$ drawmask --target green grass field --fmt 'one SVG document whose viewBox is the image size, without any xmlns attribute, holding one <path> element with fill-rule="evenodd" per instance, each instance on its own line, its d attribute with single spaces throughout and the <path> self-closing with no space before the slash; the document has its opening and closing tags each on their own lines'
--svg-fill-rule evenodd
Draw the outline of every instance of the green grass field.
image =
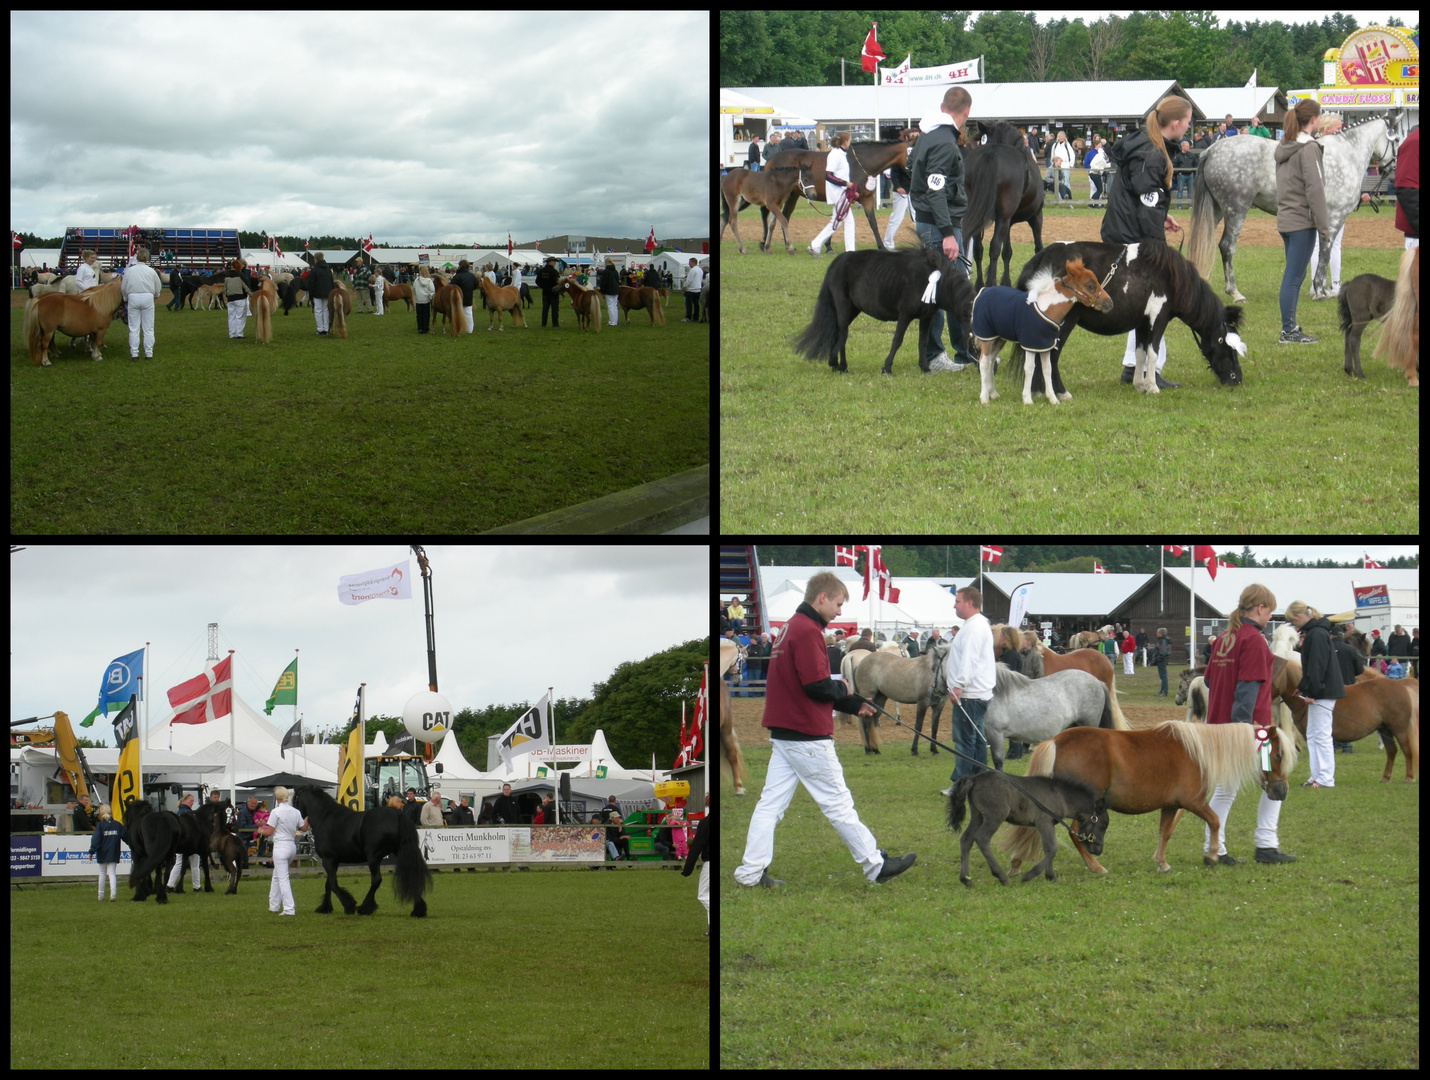
<svg viewBox="0 0 1430 1080">
<path fill-rule="evenodd" d="M 1342 372 L 1343 342 L 1334 301 L 1312 302 L 1304 285 L 1297 318 L 1317 345 L 1280 346 L 1277 295 L 1284 263 L 1281 247 L 1238 246 L 1238 283 L 1246 295 L 1244 387 L 1221 388 L 1182 322 L 1170 324 L 1166 376 L 1182 387 L 1146 396 L 1118 382 L 1126 339 L 1075 331 L 1061 359 L 1061 375 L 1074 400 L 1053 406 L 1039 397 L 1030 408 L 1021 403 L 1022 362 L 1010 365 L 1008 345 L 998 380 L 999 400 L 979 406 L 977 368 L 924 376 L 918 370 L 916 325 L 910 328 L 889 378 L 879 375 L 895 326 L 860 316 L 850 328 L 847 377 L 795 355 L 790 340 L 808 324 L 830 256 L 786 255 L 776 232 L 775 254 L 758 252 L 759 218 L 752 209 L 743 215 L 748 254 L 741 256 L 728 236 L 723 245 L 720 391 L 723 530 L 754 533 L 1000 529 L 1050 531 L 1120 528 L 1388 532 L 1418 532 L 1418 392 L 1373 353 L 1377 330 L 1367 330 L 1362 351 L 1363 381 Z M 1369 271 L 1394 278 L 1399 251 L 1345 247 L 1341 281 Z M 1033 252 L 1023 239 L 1015 246 L 1012 277 Z M 1093 235 L 1098 211 L 1059 209 L 1058 215 L 1088 216 Z M 860 247 L 869 247 L 867 225 L 858 222 Z M 1213 286 L 1222 297 L 1219 261 Z M 906 226 L 898 242 L 913 243 Z"/>
<path fill-rule="evenodd" d="M 971 888 L 958 883 L 959 840 L 944 824 L 951 755 L 910 757 L 906 742 L 885 742 L 883 755 L 867 759 L 859 745 L 840 744 L 839 756 L 860 817 L 890 854 L 917 853 L 916 865 L 888 884 L 869 885 L 806 792 L 799 789 L 776 833 L 772 876 L 786 880 L 780 889 L 743 888 L 732 883 L 769 760 L 768 742 L 744 748 L 751 775 L 747 798 L 725 797 L 721 855 L 721 1061 L 724 1068 L 1418 1068 L 1418 784 L 1406 784 L 1400 758 L 1391 784 L 1378 782 L 1386 758 L 1370 737 L 1336 758 L 1335 789 L 1301 789 L 1309 771 L 1302 753 L 1279 822 L 1280 846 L 1298 861 L 1269 866 L 1251 862 L 1257 790 L 1243 789 L 1231 810 L 1226 848 L 1242 865 L 1202 867 L 1203 822 L 1185 814 L 1168 847 L 1168 875 L 1153 864 L 1159 815 L 1112 815 L 1100 861 L 1109 875 L 1092 876 L 1059 829 L 1058 880 L 998 885 L 975 845 L 970 855 Z M 1118 679 L 1123 703 L 1143 703 L 1155 679 Z M 1010 775 L 1026 772 L 1027 756 L 1007 764 Z"/>
<path fill-rule="evenodd" d="M 323 879 L 311 875 L 294 879 L 295 918 L 267 914 L 268 878 L 243 879 L 236 897 L 217 892 L 134 903 L 122 882 L 119 901 L 98 903 L 94 879 L 11 891 L 11 1068 L 380 1068 L 405 1070 L 439 1068 L 708 1068 L 709 964 L 704 912 L 696 899 L 696 879 L 671 872 L 561 872 L 436 874 L 426 920 L 412 920 L 384 880 L 374 916 L 316 915 Z M 361 900 L 368 876 L 345 872 L 341 882 Z"/>
<path fill-rule="evenodd" d="M 47 368 L 30 365 L 22 339 L 22 308 L 12 307 L 11 531 L 24 533 L 345 534 L 412 530 L 472 533 L 593 499 L 703 464 L 710 459 L 708 326 L 682 323 L 678 298 L 666 308 L 667 325 L 652 327 L 645 311 L 618 327 L 582 334 L 567 309 L 557 330 L 540 328 L 540 297 L 526 315 L 533 328 L 488 332 L 480 306 L 472 336 L 417 335 L 415 317 L 401 308 L 386 316 L 352 315 L 348 340 L 316 336 L 311 308 L 275 316 L 273 344 L 259 347 L 250 317 L 244 342 L 228 339 L 225 312 L 157 310 L 155 358 L 130 361 L 125 324 L 112 323 L 100 363 L 62 340 L 62 357 Z"/>
</svg>

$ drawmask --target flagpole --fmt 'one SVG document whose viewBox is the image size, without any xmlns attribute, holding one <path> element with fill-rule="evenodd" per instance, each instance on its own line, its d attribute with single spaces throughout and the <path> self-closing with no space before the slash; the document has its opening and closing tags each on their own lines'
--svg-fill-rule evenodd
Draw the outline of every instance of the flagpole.
<svg viewBox="0 0 1430 1080">
<path fill-rule="evenodd" d="M 1196 639 L 1195 624 L 1195 593 L 1194 580 L 1196 560 L 1196 547 L 1193 545 L 1188 548 L 1191 553 L 1189 575 L 1190 610 L 1189 637 L 1189 667 L 1196 668 L 1195 643 Z"/>
<path fill-rule="evenodd" d="M 143 739 L 141 738 L 138 753 L 138 773 L 137 782 L 138 788 L 137 797 L 144 799 L 142 762 L 143 754 Z M 147 676 L 141 676 L 141 697 L 144 702 L 145 726 L 147 735 L 148 719 L 148 700 L 147 687 L 145 683 Z M 149 662 L 150 643 L 146 641 L 145 648 L 144 668 L 147 673 Z M 124 808 L 121 808 L 120 822 L 124 821 Z"/>
<path fill-rule="evenodd" d="M 234 709 L 230 700 L 229 716 L 230 715 L 230 798 L 232 805 L 237 806 L 236 793 L 236 744 L 234 718 Z M 231 660 L 234 650 L 228 650 L 230 661 L 230 680 L 232 684 L 232 669 Z"/>
<path fill-rule="evenodd" d="M 706 728 L 701 733 L 702 754 L 704 758 L 704 790 L 708 799 L 709 787 L 709 764 L 708 737 L 708 723 L 709 707 L 708 698 L 709 694 L 708 687 L 708 669 L 709 663 L 707 659 L 704 663 L 704 671 L 702 682 L 706 687 L 706 693 L 707 699 L 705 712 L 706 720 Z"/>
<path fill-rule="evenodd" d="M 555 746 L 554 719 L 554 703 L 553 688 L 548 686 L 548 696 L 547 733 L 553 751 Z M 557 762 L 553 759 L 551 763 L 552 769 L 554 791 L 553 804 L 556 808 L 556 823 L 559 824 L 559 775 L 557 775 Z"/>
<path fill-rule="evenodd" d="M 295 690 L 294 713 L 295 723 L 298 722 L 296 703 L 297 695 L 297 670 L 296 666 L 297 656 L 300 650 L 295 647 Z M 305 776 L 307 771 L 307 761 L 306 746 L 303 740 L 301 724 L 299 728 L 300 741 L 300 745 L 303 749 L 304 761 L 304 770 Z"/>
<path fill-rule="evenodd" d="M 366 746 L 365 733 L 365 682 L 360 684 L 359 701 L 359 721 L 360 743 L 358 771 L 359 803 L 361 810 L 366 810 L 365 801 L 365 750 Z"/>
</svg>

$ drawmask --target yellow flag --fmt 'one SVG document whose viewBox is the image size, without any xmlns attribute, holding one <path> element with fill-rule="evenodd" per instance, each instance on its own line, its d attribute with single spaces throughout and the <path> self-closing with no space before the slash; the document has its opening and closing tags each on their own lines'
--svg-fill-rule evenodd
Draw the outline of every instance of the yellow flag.
<svg viewBox="0 0 1430 1080">
<path fill-rule="evenodd" d="M 354 727 L 347 744 L 345 756 L 340 765 L 337 801 L 355 811 L 362 812 L 364 808 L 363 775 L 363 748 L 361 727 Z"/>
<path fill-rule="evenodd" d="M 136 728 L 135 696 L 131 695 L 129 702 L 115 720 L 114 727 L 117 742 L 120 747 L 117 769 L 111 784 L 110 801 L 112 819 L 123 823 L 129 802 L 144 798 L 140 781 L 139 741 Z"/>
</svg>

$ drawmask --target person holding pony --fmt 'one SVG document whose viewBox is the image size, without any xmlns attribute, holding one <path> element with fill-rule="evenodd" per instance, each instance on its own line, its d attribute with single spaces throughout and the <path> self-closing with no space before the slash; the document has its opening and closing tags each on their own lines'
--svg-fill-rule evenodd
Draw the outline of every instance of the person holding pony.
<svg viewBox="0 0 1430 1080">
<path fill-rule="evenodd" d="M 946 798 L 952 794 L 953 782 L 987 769 L 988 745 L 984 731 L 984 716 L 994 693 L 996 673 L 992 630 L 989 621 L 981 612 L 981 592 L 971 587 L 957 589 L 955 596 L 955 612 L 964 622 L 954 639 L 946 660 L 945 681 L 953 707 L 954 747 L 962 757 L 956 758 L 950 786 L 941 793 Z M 985 766 L 978 770 L 968 758 Z"/>
<path fill-rule="evenodd" d="M 1169 214 L 1174 173 L 1169 147 L 1177 147 L 1191 120 L 1191 102 L 1185 98 L 1169 94 L 1144 116 L 1143 129 L 1117 142 L 1108 155 L 1117 170 L 1112 173 L 1106 211 L 1099 233 L 1104 244 L 1166 243 L 1164 232 L 1181 232 L 1181 228 Z M 1123 360 L 1122 383 L 1133 384 L 1137 360 L 1135 330 L 1129 332 Z M 1159 390 L 1181 385 L 1164 379 L 1161 374 L 1166 361 L 1166 335 L 1158 344 L 1155 377 Z"/>
<path fill-rule="evenodd" d="M 97 258 L 97 254 L 94 250 L 84 249 L 81 253 L 81 260 L 77 267 L 75 275 L 75 285 L 80 292 L 100 284 L 99 275 L 95 265 Z"/>
<path fill-rule="evenodd" d="M 162 288 L 162 278 L 148 265 L 149 253 L 148 248 L 141 248 L 137 251 L 135 264 L 127 268 L 122 276 L 121 291 L 126 305 L 131 359 L 138 359 L 139 342 L 142 328 L 145 357 L 152 358 L 154 342 L 154 320 L 155 302 Z"/>
<path fill-rule="evenodd" d="M 1252 583 L 1243 590 L 1225 631 L 1214 640 L 1205 676 L 1208 691 L 1207 724 L 1245 723 L 1253 725 L 1259 754 L 1276 736 L 1271 710 L 1273 656 L 1264 638 L 1264 628 L 1277 603 L 1267 586 Z M 1282 800 L 1271 799 L 1264 788 L 1259 802 L 1254 833 L 1256 863 L 1281 863 L 1294 861 L 1295 856 L 1279 851 L 1277 828 Z M 1210 851 L 1211 827 L 1205 826 L 1204 853 L 1217 857 L 1220 863 L 1235 865 L 1241 861 L 1225 854 L 1228 814 L 1236 795 L 1235 786 L 1219 785 L 1208 803 L 1221 823 L 1218 852 Z"/>
<path fill-rule="evenodd" d="M 1296 691 L 1308 702 L 1306 717 L 1306 739 L 1310 771 L 1309 779 L 1301 786 L 1312 788 L 1334 787 L 1334 749 L 1332 739 L 1333 717 L 1336 701 L 1345 697 L 1345 688 L 1340 665 L 1331 642 L 1331 624 L 1314 608 L 1299 600 L 1287 606 L 1284 617 L 1302 631 L 1303 639 L 1300 651 L 1300 660 L 1303 674 Z"/>
<path fill-rule="evenodd" d="M 429 268 L 426 264 L 419 266 L 419 272 L 412 284 L 414 297 L 417 307 L 417 333 L 422 334 L 428 333 L 432 301 L 436 291 L 436 283 L 431 277 Z"/>
<path fill-rule="evenodd" d="M 315 320 L 317 336 L 325 336 L 329 331 L 329 296 L 335 286 L 333 274 L 322 253 L 316 253 L 308 278 L 308 289 Z"/>
<path fill-rule="evenodd" d="M 243 339 L 245 321 L 250 315 L 248 300 L 249 295 L 260 287 L 252 272 L 248 270 L 246 261 L 241 258 L 235 258 L 232 263 L 224 284 L 224 290 L 229 328 L 229 338 L 234 339 Z"/>
<path fill-rule="evenodd" d="M 470 334 L 474 331 L 473 312 L 473 295 L 477 287 L 477 280 L 471 269 L 469 260 L 464 258 L 459 261 L 457 272 L 450 277 L 450 284 L 460 287 L 462 298 L 462 307 L 465 320 L 465 333 Z"/>
<path fill-rule="evenodd" d="M 609 319 L 608 325 L 612 327 L 617 325 L 618 304 L 619 296 L 619 277 L 614 267 L 614 263 L 611 258 L 607 258 L 604 267 L 599 274 L 597 280 L 598 287 L 606 303 Z"/>
<path fill-rule="evenodd" d="M 751 818 L 743 860 L 733 876 L 739 885 L 772 887 L 783 883 L 765 872 L 773 857 L 773 834 L 801 783 L 841 838 L 868 882 L 883 883 L 907 869 L 916 861 L 914 853 L 892 858 L 879 848 L 871 832 L 859 819 L 832 741 L 832 710 L 873 717 L 873 705 L 858 695 L 845 693 L 845 686 L 831 678 L 823 631 L 848 599 L 847 587 L 833 571 L 824 571 L 808 579 L 804 600 L 779 635 L 771 651 L 762 726 L 771 730 L 771 756 L 764 789 Z"/>
</svg>

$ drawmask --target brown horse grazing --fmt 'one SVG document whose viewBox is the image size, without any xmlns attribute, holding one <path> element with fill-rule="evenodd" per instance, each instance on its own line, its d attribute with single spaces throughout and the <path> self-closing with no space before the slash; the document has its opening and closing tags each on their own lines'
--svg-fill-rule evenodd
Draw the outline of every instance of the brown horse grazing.
<svg viewBox="0 0 1430 1080">
<path fill-rule="evenodd" d="M 76 296 L 54 293 L 27 301 L 24 316 L 24 335 L 31 363 L 38 366 L 50 366 L 49 353 L 57 330 L 73 338 L 95 335 L 90 347 L 92 358 L 100 361 L 104 334 L 121 302 L 121 279 L 116 277 L 107 284 L 94 287 Z"/>
<path fill-rule="evenodd" d="M 512 286 L 498 287 L 483 276 L 478 276 L 477 281 L 489 311 L 489 330 L 493 329 L 491 320 L 496 319 L 496 329 L 504 330 L 500 316 L 502 311 L 510 311 L 514 328 L 519 323 L 524 327 L 529 328 L 521 311 L 520 304 L 520 295 L 518 289 Z"/>
<path fill-rule="evenodd" d="M 463 297 L 461 287 L 453 285 L 444 285 L 437 290 L 434 298 L 433 307 L 434 312 L 446 316 L 449 335 L 456 336 L 465 333 L 466 327 L 462 301 Z"/>
<path fill-rule="evenodd" d="M 721 238 L 727 225 L 734 234 L 739 252 L 745 254 L 743 242 L 738 232 L 738 212 L 752 205 L 760 206 L 763 223 L 762 239 L 759 246 L 763 252 L 771 251 L 774 223 L 778 221 L 789 254 L 793 254 L 795 249 L 788 236 L 787 223 L 787 212 L 781 213 L 780 204 L 792 191 L 799 179 L 798 168 L 752 172 L 744 167 L 728 171 L 721 179 L 721 202 L 723 209 L 721 227 Z"/>
<path fill-rule="evenodd" d="M 1254 726 L 1242 723 L 1203 725 L 1172 721 L 1144 731 L 1111 731 L 1099 728 L 1073 727 L 1038 745 L 1030 760 L 1028 775 L 1048 776 L 1053 773 L 1087 782 L 1110 809 L 1129 815 L 1161 810 L 1160 841 L 1154 857 L 1161 872 L 1170 871 L 1164 852 L 1183 809 L 1202 817 L 1211 830 L 1209 854 L 1203 854 L 1206 865 L 1218 863 L 1221 821 L 1206 801 L 1219 785 L 1235 787 L 1255 778 L 1272 800 L 1284 800 L 1288 789 L 1287 778 L 1297 759 L 1295 739 L 1286 729 L 1268 727 L 1269 770 L 1261 770 Z M 1004 850 L 1013 853 L 1012 867 L 1015 873 L 1025 858 L 1030 858 L 1038 835 L 1032 828 L 1019 827 L 1001 843 Z M 1073 840 L 1089 869 L 1098 874 L 1107 872 L 1077 839 Z"/>
<path fill-rule="evenodd" d="M 635 288 L 622 286 L 619 290 L 619 307 L 625 315 L 625 323 L 629 325 L 629 310 L 648 309 L 652 324 L 666 325 L 658 289 L 650 287 Z"/>
<path fill-rule="evenodd" d="M 250 310 L 255 318 L 256 338 L 259 344 L 271 343 L 272 338 L 272 317 L 277 305 L 277 292 L 273 281 L 265 275 L 260 278 L 260 287 L 249 295 Z"/>
<path fill-rule="evenodd" d="M 1072 669 L 1087 671 L 1095 676 L 1108 687 L 1114 728 L 1118 730 L 1129 730 L 1130 726 L 1121 710 L 1117 700 L 1113 667 L 1106 655 L 1095 649 L 1081 649 L 1058 655 L 1038 641 L 1037 648 L 1043 661 L 1045 674 L 1051 674 L 1057 671 Z"/>
<path fill-rule="evenodd" d="M 583 289 L 568 277 L 562 279 L 558 289 L 566 291 L 570 297 L 578 322 L 578 327 L 599 332 L 602 321 L 601 312 L 601 295 L 597 289 Z"/>
<path fill-rule="evenodd" d="M 339 282 L 330 292 L 328 299 L 332 331 L 336 337 L 347 339 L 346 322 L 346 316 L 351 313 L 353 294 L 344 283 Z"/>
<path fill-rule="evenodd" d="M 1377 732 L 1381 735 L 1387 756 L 1381 782 L 1390 782 L 1398 743 L 1405 756 L 1406 782 L 1415 782 L 1418 765 L 1418 679 L 1390 680 L 1368 667 L 1354 683 L 1345 687 L 1345 696 L 1335 702 L 1332 720 L 1332 739 L 1336 742 L 1353 742 Z M 1306 731 L 1307 702 L 1295 692 L 1302 676 L 1302 668 L 1297 660 L 1283 660 L 1278 657 L 1274 663 L 1272 685 L 1291 711 L 1296 727 L 1304 738 Z"/>
</svg>

